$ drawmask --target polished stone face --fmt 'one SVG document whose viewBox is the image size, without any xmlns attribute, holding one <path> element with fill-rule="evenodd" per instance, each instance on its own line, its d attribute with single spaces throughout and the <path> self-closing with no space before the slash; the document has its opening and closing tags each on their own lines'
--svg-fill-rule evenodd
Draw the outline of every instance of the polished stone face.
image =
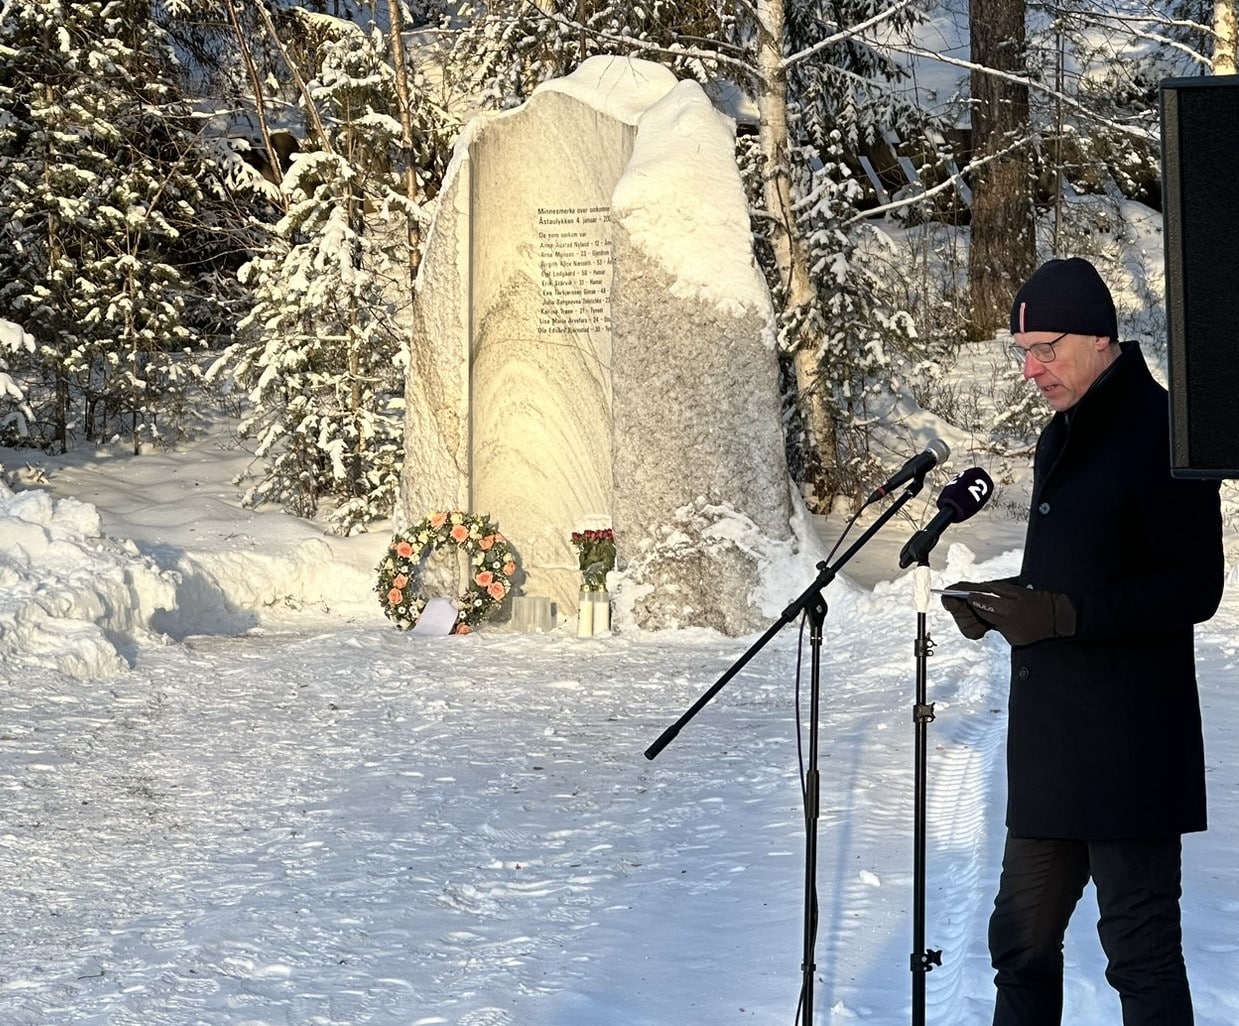
<svg viewBox="0 0 1239 1026">
<path fill-rule="evenodd" d="M 688 504 L 728 504 L 771 539 L 788 539 L 790 503 L 780 424 L 770 303 L 746 245 L 700 255 L 690 269 L 673 265 L 648 227 L 670 212 L 692 231 L 693 221 L 735 217 L 743 240 L 748 238 L 747 210 L 738 172 L 711 186 L 712 195 L 692 195 L 677 184 L 677 149 L 700 161 L 703 146 L 718 149 L 711 159 L 734 170 L 732 129 L 693 83 L 677 83 L 666 69 L 630 60 L 583 84 L 576 74 L 536 93 L 522 108 L 476 121 L 463 136 L 423 258 L 410 371 L 402 520 L 415 521 L 432 509 L 451 507 L 491 514 L 520 556 L 525 594 L 550 596 L 565 617 L 573 615 L 580 576 L 569 535 L 588 521 L 615 525 L 622 567 Z M 737 632 L 752 628 L 749 580 L 742 560 L 719 561 L 710 623 Z M 646 561 L 644 584 L 674 591 L 684 560 Z M 710 281 L 745 281 L 744 301 L 719 301 L 709 294 L 709 281 L 690 281 L 703 267 Z M 642 184 L 616 209 L 617 187 L 638 161 Z M 653 110 L 672 104 L 677 126 L 665 129 Z M 638 73 L 637 85 L 615 78 Z"/>
</svg>

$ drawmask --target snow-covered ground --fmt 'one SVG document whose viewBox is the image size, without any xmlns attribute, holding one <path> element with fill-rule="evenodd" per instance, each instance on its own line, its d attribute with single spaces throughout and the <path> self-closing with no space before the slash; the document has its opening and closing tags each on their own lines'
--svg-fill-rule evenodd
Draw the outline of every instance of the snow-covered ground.
<svg viewBox="0 0 1239 1026">
<path fill-rule="evenodd" d="M 40 456 L 0 450 L 7 488 L 0 490 L 0 783 L 0 1022 L 33 1026 L 362 1026 L 632 1026 L 793 1022 L 801 978 L 804 828 L 797 760 L 797 630 L 789 626 L 652 762 L 642 752 L 753 642 L 695 629 L 578 640 L 569 623 L 544 636 L 487 628 L 467 637 L 417 638 L 388 625 L 370 588 L 385 534 L 339 540 L 281 512 L 241 510 L 229 480 L 244 460 L 212 436 L 177 454 Z M 816 1023 L 907 1023 L 911 1006 L 914 617 L 911 577 L 869 556 L 866 585 L 845 574 L 830 585 L 821 693 L 821 798 Z M 930 726 L 927 943 L 945 954 L 927 980 L 928 1022 L 964 1026 L 989 1023 L 991 985 L 984 940 L 1002 833 L 1006 650 L 1000 640 L 965 642 L 935 605 L 928 691 L 938 716 Z M 1200 1026 L 1239 1022 L 1239 896 L 1238 575 L 1233 567 L 1222 611 L 1197 633 L 1213 829 L 1185 840 L 1187 950 Z M 1096 1026 L 1119 1023 L 1086 899 L 1068 935 L 1067 1022 Z M 1019 556 L 1013 549 L 975 562 L 1012 523 L 984 513 L 949 532 L 933 559 L 935 583 L 1010 573 Z M 880 554 L 896 552 L 912 528 L 892 523 Z M 810 582 L 788 579 L 788 600 Z"/>
</svg>

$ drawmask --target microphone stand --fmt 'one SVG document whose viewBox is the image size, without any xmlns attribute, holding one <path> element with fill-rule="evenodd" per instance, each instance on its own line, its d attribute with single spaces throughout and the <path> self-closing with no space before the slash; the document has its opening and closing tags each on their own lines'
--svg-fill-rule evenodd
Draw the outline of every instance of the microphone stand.
<svg viewBox="0 0 1239 1026">
<path fill-rule="evenodd" d="M 818 576 L 782 613 L 779 618 L 677 721 L 667 728 L 644 752 L 646 759 L 653 760 L 679 733 L 774 636 L 803 612 L 810 623 L 810 677 L 811 687 L 808 758 L 805 774 L 805 817 L 806 837 L 805 854 L 801 1009 L 805 1026 L 812 1026 L 817 920 L 817 893 L 816 889 L 820 787 L 818 760 L 820 661 L 823 627 L 828 607 L 821 592 L 838 574 L 839 569 L 921 489 L 929 468 L 925 469 L 833 565 L 823 561 L 817 564 Z"/>
<path fill-rule="evenodd" d="M 927 767 L 927 726 L 934 718 L 934 706 L 926 700 L 927 660 L 935 644 L 927 631 L 927 615 L 930 603 L 930 573 L 927 552 L 920 556 L 914 575 L 914 588 L 917 611 L 916 670 L 916 694 L 912 713 L 915 727 L 914 816 L 914 885 L 913 950 L 910 960 L 912 979 L 912 1026 L 925 1026 L 926 974 L 942 964 L 942 951 L 925 948 L 926 902 Z"/>
</svg>

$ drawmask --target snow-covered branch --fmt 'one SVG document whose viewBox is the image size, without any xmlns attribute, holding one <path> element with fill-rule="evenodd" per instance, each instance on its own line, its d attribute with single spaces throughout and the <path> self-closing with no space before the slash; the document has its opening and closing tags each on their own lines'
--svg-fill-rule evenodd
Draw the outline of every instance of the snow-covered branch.
<svg viewBox="0 0 1239 1026">
<path fill-rule="evenodd" d="M 701 48 L 690 46 L 663 46 L 646 39 L 606 32 L 545 8 L 535 0 L 524 0 L 525 4 L 550 21 L 575 33 L 583 33 L 596 40 L 616 45 L 634 57 L 653 54 L 680 59 L 694 59 L 713 63 L 740 73 L 746 77 L 755 77 L 758 73 L 751 63 L 741 58 L 730 56 L 721 51 L 729 48 L 740 49 L 721 41 L 711 41 L 713 48 Z M 516 18 L 497 18 L 492 15 L 492 19 L 501 24 L 519 24 Z"/>
<path fill-rule="evenodd" d="M 1088 105 L 1071 95 L 1055 89 L 1032 77 L 998 70 L 970 61 L 953 57 L 941 52 L 930 51 L 910 43 L 889 42 L 884 44 L 887 48 L 906 55 L 939 62 L 970 71 L 997 77 L 1012 83 L 1024 86 L 1061 103 L 1090 121 L 1101 124 L 1121 133 L 1147 141 L 1156 141 L 1158 137 L 1156 129 L 1147 126 L 1131 125 L 1103 117 Z"/>
<path fill-rule="evenodd" d="M 860 36 L 870 29 L 892 18 L 901 11 L 911 6 L 913 0 L 897 0 L 899 1 L 865 21 L 849 27 L 839 29 L 830 36 L 818 41 L 812 46 L 783 58 L 782 65 L 783 71 L 811 58 L 825 49 L 837 43 Z"/>
</svg>

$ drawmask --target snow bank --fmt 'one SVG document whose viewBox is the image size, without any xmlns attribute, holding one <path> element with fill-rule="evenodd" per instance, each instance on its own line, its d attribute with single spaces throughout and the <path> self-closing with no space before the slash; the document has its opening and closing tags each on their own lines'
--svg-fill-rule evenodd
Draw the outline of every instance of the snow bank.
<svg viewBox="0 0 1239 1026">
<path fill-rule="evenodd" d="M 249 539 L 231 547 L 168 550 L 163 563 L 175 571 L 179 582 L 176 606 L 156 618 L 154 626 L 178 640 L 192 634 L 234 634 L 259 625 L 262 612 L 273 616 L 288 612 L 316 611 L 335 614 L 343 619 L 380 619 L 380 607 L 373 591 L 375 577 L 371 563 L 364 566 L 338 560 L 330 543 L 324 538 L 308 537 L 274 546 Z M 385 542 L 386 536 L 373 535 L 371 539 L 376 546 Z"/>
<path fill-rule="evenodd" d="M 104 538 L 96 509 L 72 498 L 54 499 L 43 489 L 17 493 L 0 483 L 0 656 L 8 667 L 28 665 L 58 668 L 76 677 L 110 677 L 129 667 L 138 641 L 153 639 L 149 624 L 159 612 L 175 607 L 176 578 L 139 553 L 134 545 Z"/>
<path fill-rule="evenodd" d="M 98 473 L 55 471 L 44 488 L 41 474 L 15 492 L 17 477 L 0 471 L 0 659 L 9 670 L 27 665 L 55 669 L 78 679 L 109 678 L 134 666 L 141 646 L 159 646 L 194 635 L 236 635 L 294 614 L 329 613 L 339 621 L 382 621 L 373 590 L 373 567 L 387 535 L 327 540 L 312 525 L 280 513 L 257 514 L 213 497 L 214 487 L 230 465 L 193 464 L 188 484 L 157 455 L 117 467 L 112 460 L 97 460 Z M 100 507 L 68 494 L 79 489 L 113 511 L 104 516 Z M 258 519 L 266 522 L 257 537 L 248 530 Z M 117 509 L 135 522 L 116 524 Z"/>
</svg>

